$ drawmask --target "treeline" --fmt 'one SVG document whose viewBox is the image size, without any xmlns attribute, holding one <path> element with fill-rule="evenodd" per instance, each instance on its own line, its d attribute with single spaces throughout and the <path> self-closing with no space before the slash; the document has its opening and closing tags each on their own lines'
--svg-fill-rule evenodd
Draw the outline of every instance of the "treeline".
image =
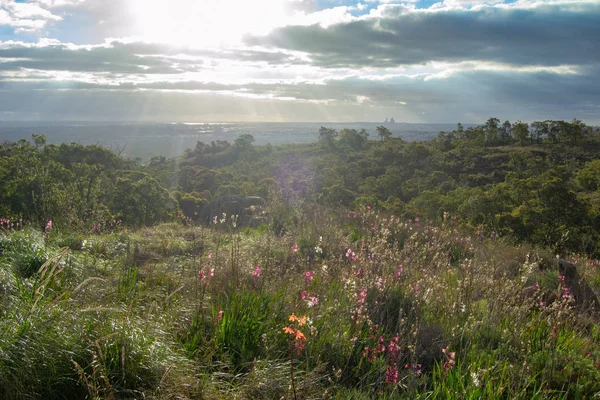
<svg viewBox="0 0 600 400">
<path fill-rule="evenodd" d="M 34 136 L 32 143 L 24 140 L 0 146 L 0 174 L 4 187 L 0 197 L 0 214 L 5 217 L 22 218 L 41 225 L 51 218 L 56 225 L 79 229 L 97 229 L 120 220 L 124 225 L 141 226 L 178 218 L 194 221 L 208 203 L 227 195 L 261 196 L 281 209 L 316 203 L 328 207 L 347 207 L 370 206 L 407 219 L 426 218 L 436 223 L 441 222 L 445 214 L 451 214 L 470 227 L 553 248 L 559 252 L 571 251 L 598 254 L 600 239 L 600 141 L 598 131 L 578 121 L 504 122 L 492 117 L 482 126 L 465 128 L 460 123 L 453 132 L 442 132 L 430 142 L 408 142 L 395 137 L 383 126 L 377 128 L 377 137 L 373 138 L 364 130 L 321 128 L 314 144 L 254 147 L 252 135 L 242 135 L 233 143 L 218 141 L 207 144 L 201 142 L 177 159 L 154 157 L 144 166 L 99 146 L 83 146 L 76 144 L 48 145 L 42 136 Z M 278 228 L 291 221 L 279 212 L 272 215 Z"/>
<path fill-rule="evenodd" d="M 0 214 L 6 217 L 23 219 L 33 224 L 44 225 L 47 220 L 54 220 L 54 225 L 76 229 L 98 229 L 105 226 L 114 225 L 117 221 L 134 226 L 147 225 L 177 217 L 178 206 L 167 190 L 154 177 L 132 161 L 124 159 L 110 150 L 97 145 L 84 146 L 77 144 L 47 145 L 44 136 L 33 135 L 32 142 L 24 140 L 0 146 L 0 179 L 4 185 L 0 197 Z"/>
</svg>

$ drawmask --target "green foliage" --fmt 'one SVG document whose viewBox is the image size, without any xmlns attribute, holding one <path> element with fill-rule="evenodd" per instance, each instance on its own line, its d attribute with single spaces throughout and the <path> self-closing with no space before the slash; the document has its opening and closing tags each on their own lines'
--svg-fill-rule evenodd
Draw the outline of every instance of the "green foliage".
<svg viewBox="0 0 600 400">
<path fill-rule="evenodd" d="M 7 267 L 12 269 L 14 273 L 23 278 L 27 278 L 35 274 L 48 259 L 42 234 L 31 229 L 23 229 L 25 230 L 16 231 L 8 235 L 0 235 L 0 262 Z"/>
<path fill-rule="evenodd" d="M 221 353 L 226 353 L 231 360 L 236 371 L 246 371 L 251 367 L 251 362 L 258 358 L 267 356 L 264 351 L 265 347 L 264 340 L 272 340 L 281 342 L 281 335 L 274 335 L 275 331 L 279 334 L 280 326 L 284 326 L 285 317 L 282 312 L 281 305 L 276 304 L 282 295 L 278 294 L 272 295 L 264 295 L 248 290 L 243 290 L 221 294 L 217 300 L 214 309 L 223 312 L 215 333 L 216 345 Z M 285 344 L 281 350 L 285 355 Z"/>
</svg>

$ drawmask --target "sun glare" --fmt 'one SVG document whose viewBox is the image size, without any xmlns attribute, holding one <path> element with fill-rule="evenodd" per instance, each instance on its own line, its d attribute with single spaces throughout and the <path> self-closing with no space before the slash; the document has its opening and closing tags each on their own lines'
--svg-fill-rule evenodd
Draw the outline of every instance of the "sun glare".
<svg viewBox="0 0 600 400">
<path fill-rule="evenodd" d="M 209 46 L 230 45 L 239 43 L 244 34 L 263 34 L 283 23 L 286 15 L 285 2 L 277 0 L 140 0 L 131 0 L 131 5 L 135 20 L 136 31 L 146 40 L 177 45 L 200 47 Z"/>
</svg>

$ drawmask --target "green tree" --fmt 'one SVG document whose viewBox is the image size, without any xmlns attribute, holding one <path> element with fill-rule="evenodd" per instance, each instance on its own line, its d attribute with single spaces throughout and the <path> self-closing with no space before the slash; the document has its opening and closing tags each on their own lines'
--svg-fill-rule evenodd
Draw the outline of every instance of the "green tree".
<svg viewBox="0 0 600 400">
<path fill-rule="evenodd" d="M 334 146 L 335 139 L 338 137 L 338 132 L 334 129 L 323 127 L 322 126 L 319 130 L 319 141 L 329 146 Z"/>
<path fill-rule="evenodd" d="M 528 124 L 520 121 L 518 121 L 513 125 L 512 130 L 515 138 L 520 142 L 521 146 L 524 146 L 526 141 L 529 137 L 529 129 Z"/>
<path fill-rule="evenodd" d="M 391 131 L 387 128 L 384 126 L 378 126 L 377 128 L 376 126 L 377 133 L 381 140 L 385 140 L 390 138 L 392 135 Z"/>
</svg>

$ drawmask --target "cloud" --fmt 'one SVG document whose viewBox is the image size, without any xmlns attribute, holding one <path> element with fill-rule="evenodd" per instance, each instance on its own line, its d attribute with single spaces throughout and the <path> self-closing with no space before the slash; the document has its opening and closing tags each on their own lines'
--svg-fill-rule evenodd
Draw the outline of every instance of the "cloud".
<svg viewBox="0 0 600 400">
<path fill-rule="evenodd" d="M 285 25 L 264 35 L 247 36 L 241 45 L 209 46 L 157 43 L 135 36 L 133 9 L 116 7 L 105 0 L 35 0 L 28 3 L 0 0 L 0 24 L 49 37 L 63 26 L 77 27 L 71 41 L 78 43 L 66 43 L 67 34 L 59 35 L 62 39 L 11 40 L 0 42 L 0 119 L 10 115 L 43 119 L 214 120 L 377 121 L 393 115 L 397 120 L 417 122 L 481 122 L 492 116 L 508 119 L 580 118 L 587 122 L 599 123 L 600 107 L 600 2 L 589 0 L 519 0 L 511 4 L 492 4 L 496 1 L 444 0 L 426 9 L 405 1 L 377 1 L 357 3 L 338 1 L 286 0 L 291 7 Z M 79 21 L 94 21 L 84 27 Z"/>
<path fill-rule="evenodd" d="M 53 94 L 63 102 L 75 102 L 79 99 L 104 99 L 121 97 L 125 99 L 146 99 L 147 104 L 162 104 L 162 114 L 178 115 L 184 112 L 178 109 L 183 98 L 204 109 L 214 107 L 208 103 L 200 106 L 201 100 L 212 101 L 219 105 L 212 110 L 220 118 L 230 111 L 238 109 L 238 103 L 259 109 L 269 104 L 278 110 L 279 115 L 290 120 L 316 120 L 311 118 L 294 114 L 294 107 L 309 109 L 320 107 L 319 115 L 354 115 L 355 119 L 377 120 L 386 115 L 395 115 L 402 120 L 416 120 L 426 112 L 428 121 L 445 122 L 459 121 L 468 122 L 479 122 L 493 116 L 514 120 L 519 119 L 525 120 L 555 118 L 569 119 L 576 117 L 588 122 L 598 123 L 598 107 L 597 100 L 600 96 L 600 81 L 593 78 L 600 74 L 600 64 L 583 68 L 578 74 L 562 73 L 546 69 L 526 69 L 511 71 L 507 69 L 485 70 L 455 68 L 451 79 L 427 79 L 427 74 L 413 77 L 400 75 L 371 79 L 358 75 L 337 79 L 328 79 L 321 82 L 250 82 L 242 84 L 230 84 L 218 82 L 178 81 L 126 82 L 119 84 L 111 84 L 76 81 L 13 81 L 0 84 L 0 91 L 5 99 L 31 98 L 50 99 Z M 32 103 L 40 105 L 40 111 L 47 107 L 42 100 Z M 145 118 L 159 118 L 155 114 L 146 114 Z M 165 99 L 179 99 L 171 104 Z M 128 108 L 137 109 L 131 103 Z"/>
<path fill-rule="evenodd" d="M 314 65 L 330 68 L 358 68 L 367 67 L 384 68 L 425 63 L 433 61 L 457 62 L 462 61 L 490 61 L 519 65 L 550 65 L 594 63 L 600 61 L 600 3 L 593 1 L 573 3 L 519 3 L 511 5 L 483 6 L 468 8 L 446 6 L 442 3 L 429 9 L 417 9 L 412 6 L 398 5 L 385 5 L 379 7 L 368 15 L 325 27 L 319 24 L 307 26 L 288 26 L 276 29 L 267 35 L 246 37 L 246 44 L 304 52 L 310 56 Z"/>
<path fill-rule="evenodd" d="M 227 60 L 238 62 L 272 64 L 279 65 L 305 63 L 297 56 L 283 51 L 269 51 L 247 48 L 211 49 L 193 49 L 153 43 L 112 41 L 99 45 L 75 45 L 54 40 L 43 40 L 36 43 L 16 42 L 12 41 L 0 42 L 0 71 L 17 71 L 25 69 L 32 70 L 106 73 L 115 74 L 176 74 L 203 71 L 205 63 L 210 61 Z"/>
<path fill-rule="evenodd" d="M 17 2 L 13 0 L 0 0 L 0 26 L 4 25 L 14 28 L 18 32 L 27 32 L 38 31 L 45 27 L 48 22 L 53 21 L 60 21 L 62 18 L 39 5 L 35 3 L 27 3 Z"/>
</svg>

